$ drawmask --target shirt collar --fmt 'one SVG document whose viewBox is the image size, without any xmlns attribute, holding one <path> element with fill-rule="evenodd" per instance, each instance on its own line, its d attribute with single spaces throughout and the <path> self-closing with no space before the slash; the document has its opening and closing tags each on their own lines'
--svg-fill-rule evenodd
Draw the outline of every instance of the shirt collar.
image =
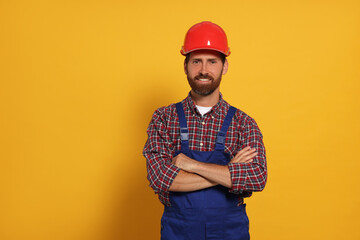
<svg viewBox="0 0 360 240">
<path fill-rule="evenodd" d="M 210 111 L 206 114 L 213 114 L 216 116 L 218 116 L 220 114 L 221 106 L 225 105 L 224 104 L 224 102 L 223 97 L 221 93 L 219 93 L 219 100 L 216 105 L 214 105 Z M 198 115 L 201 115 L 196 107 L 196 106 L 191 96 L 191 95 L 190 91 L 186 99 L 185 100 L 185 104 L 189 107 L 192 112 Z"/>
</svg>

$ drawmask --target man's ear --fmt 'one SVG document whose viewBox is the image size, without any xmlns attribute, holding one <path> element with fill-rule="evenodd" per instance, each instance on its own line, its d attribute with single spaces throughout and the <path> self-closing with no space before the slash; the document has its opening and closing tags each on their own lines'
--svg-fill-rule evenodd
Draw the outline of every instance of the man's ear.
<svg viewBox="0 0 360 240">
<path fill-rule="evenodd" d="M 226 58 L 225 61 L 226 62 L 224 62 L 222 75 L 225 75 L 226 74 L 228 70 L 228 66 L 229 64 Z"/>
<path fill-rule="evenodd" d="M 187 67 L 186 58 L 184 61 L 184 71 L 187 76 L 188 71 L 187 73 Z"/>
</svg>

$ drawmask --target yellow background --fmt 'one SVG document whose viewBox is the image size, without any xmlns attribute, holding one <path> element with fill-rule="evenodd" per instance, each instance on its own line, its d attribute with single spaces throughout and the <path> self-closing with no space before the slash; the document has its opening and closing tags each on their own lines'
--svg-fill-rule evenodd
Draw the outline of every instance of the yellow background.
<svg viewBox="0 0 360 240">
<path fill-rule="evenodd" d="M 360 239 L 360 179 L 359 164 L 360 110 L 359 104 L 360 56 L 360 2 L 347 0 L 329 1 L 311 0 L 301 1 L 187 1 L 9 1 L 1 0 L 0 5 L 0 136 L 1 140 L 0 163 L 0 240 L 78 240 L 159 239 L 162 206 L 148 186 L 144 159 L 141 152 L 147 137 L 146 129 L 154 109 L 184 99 L 189 89 L 182 67 L 183 59 L 179 52 L 186 30 L 198 21 L 209 20 L 221 25 L 227 33 L 231 50 L 229 72 L 223 79 L 221 90 L 226 100 L 255 118 L 263 133 L 267 154 L 269 175 L 266 189 L 246 201 L 252 239 Z"/>
</svg>

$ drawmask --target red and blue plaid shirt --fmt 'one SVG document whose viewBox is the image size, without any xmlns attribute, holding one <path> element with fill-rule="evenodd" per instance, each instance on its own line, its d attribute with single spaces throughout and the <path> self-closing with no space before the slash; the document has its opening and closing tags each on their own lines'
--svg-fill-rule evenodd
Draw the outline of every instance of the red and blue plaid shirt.
<svg viewBox="0 0 360 240">
<path fill-rule="evenodd" d="M 171 163 L 174 152 L 181 149 L 179 122 L 175 104 L 172 104 L 166 107 L 162 107 L 156 110 L 153 115 L 147 130 L 148 138 L 144 148 L 143 153 L 147 161 L 147 177 L 150 182 L 150 185 L 158 195 L 161 202 L 168 206 L 170 205 L 169 196 L 169 188 L 180 169 Z M 266 163 L 265 150 L 262 139 L 262 135 L 254 119 L 237 109 L 227 133 L 225 143 L 225 152 L 229 153 L 232 159 L 241 149 L 247 146 L 255 148 L 258 154 L 251 163 L 228 163 L 232 183 L 232 187 L 229 191 L 239 195 L 239 199 L 251 196 L 253 191 L 261 191 L 265 186 L 267 178 L 267 168 Z M 230 105 L 224 100 L 221 94 L 219 102 L 207 113 L 203 116 L 199 113 L 189 93 L 187 98 L 182 101 L 189 131 L 189 149 L 196 151 L 213 151 L 215 147 L 216 136 L 222 125 Z"/>
</svg>

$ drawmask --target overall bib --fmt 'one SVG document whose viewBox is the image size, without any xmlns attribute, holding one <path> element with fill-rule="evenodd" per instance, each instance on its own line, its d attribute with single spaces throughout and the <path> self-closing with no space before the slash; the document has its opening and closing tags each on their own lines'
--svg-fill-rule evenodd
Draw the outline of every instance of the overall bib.
<svg viewBox="0 0 360 240">
<path fill-rule="evenodd" d="M 249 232 L 249 221 L 245 209 L 245 204 L 238 205 L 238 195 L 229 192 L 228 188 L 220 185 L 192 192 L 169 192 L 171 206 L 165 206 L 164 212 L 161 221 L 161 240 L 246 240 L 250 239 Z M 216 143 L 214 151 L 195 151 L 189 150 L 189 135 L 184 111 L 181 103 L 177 103 L 176 107 L 179 118 L 180 124 L 181 150 L 175 152 L 174 156 L 182 153 L 198 161 L 223 165 L 227 165 L 230 160 L 230 155 L 224 152 L 225 144 L 225 137 L 233 116 L 236 112 L 236 108 L 230 107 L 223 124 L 217 136 Z"/>
</svg>

